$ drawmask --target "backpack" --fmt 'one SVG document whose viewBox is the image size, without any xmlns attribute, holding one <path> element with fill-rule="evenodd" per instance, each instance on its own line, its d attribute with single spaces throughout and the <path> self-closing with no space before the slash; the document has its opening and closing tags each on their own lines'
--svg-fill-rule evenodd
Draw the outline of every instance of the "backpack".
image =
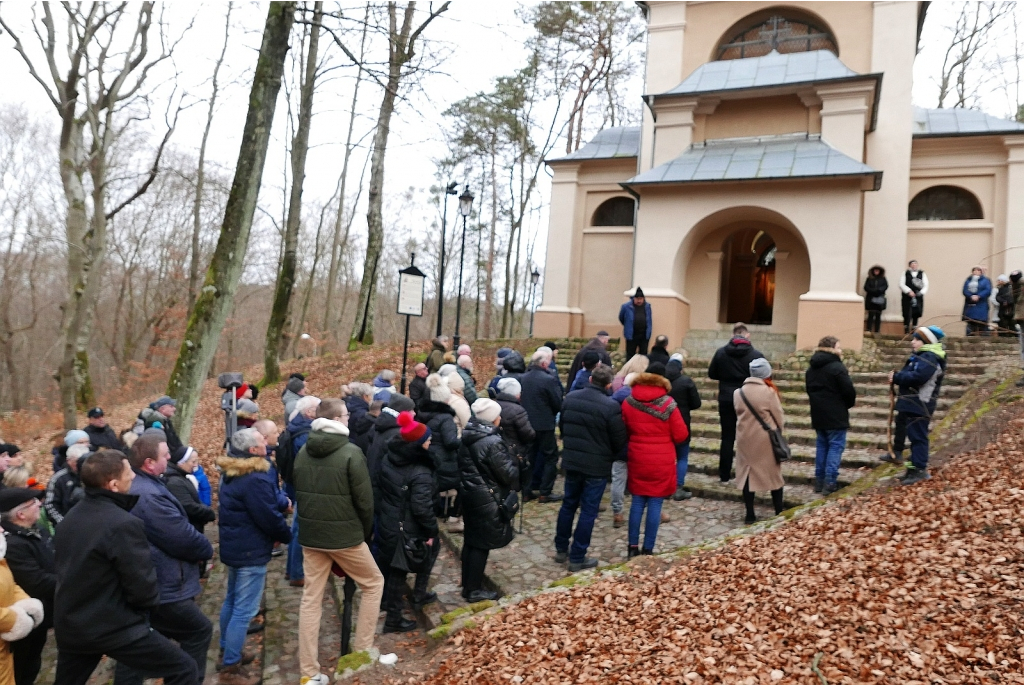
<svg viewBox="0 0 1024 685">
<path fill-rule="evenodd" d="M 287 429 L 280 435 L 277 448 L 275 450 L 277 469 L 283 482 L 288 484 L 292 484 L 292 478 L 294 463 L 297 451 L 294 448 L 294 441 L 296 437 L 306 434 L 311 430 L 308 427 L 293 433 Z"/>
</svg>

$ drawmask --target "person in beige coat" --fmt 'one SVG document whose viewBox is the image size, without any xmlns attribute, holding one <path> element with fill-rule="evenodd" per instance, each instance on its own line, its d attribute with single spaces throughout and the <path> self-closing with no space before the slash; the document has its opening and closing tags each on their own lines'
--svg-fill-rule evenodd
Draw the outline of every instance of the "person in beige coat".
<svg viewBox="0 0 1024 685">
<path fill-rule="evenodd" d="M 471 408 L 467 400 L 464 395 L 464 390 L 465 386 L 464 381 L 458 373 L 451 373 L 446 377 L 451 395 L 448 404 L 456 412 L 455 420 L 460 439 L 464 429 L 472 415 Z"/>
<path fill-rule="evenodd" d="M 754 508 L 754 496 L 756 492 L 770 491 L 776 514 L 783 512 L 783 491 L 784 483 L 780 465 L 775 458 L 768 433 L 748 407 L 747 401 L 770 428 L 784 428 L 785 418 L 777 389 L 771 379 L 772 370 L 769 362 L 762 357 L 749 362 L 750 375 L 739 389 L 734 392 L 734 405 L 737 417 L 736 448 L 736 486 L 742 488 L 746 514 L 745 523 L 750 524 L 757 520 Z"/>
</svg>

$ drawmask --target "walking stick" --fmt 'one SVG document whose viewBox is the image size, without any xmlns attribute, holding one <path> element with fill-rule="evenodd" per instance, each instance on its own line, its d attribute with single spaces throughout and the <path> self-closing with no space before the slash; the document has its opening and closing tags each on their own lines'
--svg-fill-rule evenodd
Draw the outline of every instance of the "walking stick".
<svg viewBox="0 0 1024 685">
<path fill-rule="evenodd" d="M 893 446 L 893 424 L 895 409 L 895 392 L 894 383 L 890 382 L 890 401 L 887 425 L 887 447 L 890 462 L 896 463 L 896 458 Z"/>
</svg>

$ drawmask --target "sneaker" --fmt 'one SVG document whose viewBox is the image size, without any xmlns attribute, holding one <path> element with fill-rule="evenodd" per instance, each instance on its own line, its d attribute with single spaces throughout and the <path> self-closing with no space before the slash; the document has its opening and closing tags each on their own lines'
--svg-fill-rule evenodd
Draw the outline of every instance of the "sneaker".
<svg viewBox="0 0 1024 685">
<path fill-rule="evenodd" d="M 383 629 L 383 633 L 404 633 L 413 631 L 417 629 L 419 624 L 414 620 L 404 618 L 406 617 L 401 617 L 397 622 L 385 621 Z"/>
<path fill-rule="evenodd" d="M 261 614 L 252 619 L 247 630 L 247 634 L 252 634 L 260 632 L 264 630 L 265 626 L 265 618 Z"/>
<path fill-rule="evenodd" d="M 901 455 L 897 453 L 895 456 L 887 454 L 883 454 L 883 455 L 879 457 L 880 461 L 887 463 L 896 464 L 902 464 L 903 460 Z"/>
<path fill-rule="evenodd" d="M 597 559 L 586 557 L 580 562 L 570 562 L 568 565 L 568 571 L 573 573 L 588 569 L 596 568 L 600 562 Z"/>
<path fill-rule="evenodd" d="M 305 583 L 304 584 L 304 579 L 289 580 L 289 585 L 292 587 L 303 588 Z"/>
<path fill-rule="evenodd" d="M 261 679 L 261 674 L 251 672 L 250 669 L 240 663 L 236 663 L 225 668 L 218 673 L 218 680 L 221 685 L 258 685 Z M 315 683 L 317 685 L 327 685 L 328 681 Z"/>
<path fill-rule="evenodd" d="M 822 491 L 821 491 L 824 496 L 828 496 L 834 493 L 840 489 L 840 486 L 835 482 L 824 484 Z"/>
<path fill-rule="evenodd" d="M 901 485 L 911 485 L 931 478 L 926 469 L 908 468 L 906 474 L 900 478 Z"/>
<path fill-rule="evenodd" d="M 671 521 L 671 519 L 669 515 L 666 511 L 662 510 L 660 518 L 661 523 L 666 523 Z"/>
<path fill-rule="evenodd" d="M 554 558 L 555 563 L 560 564 L 566 563 L 568 559 L 568 551 L 556 551 Z"/>
<path fill-rule="evenodd" d="M 681 487 L 671 496 L 674 501 L 682 501 L 687 500 L 693 497 L 692 492 Z"/>
<path fill-rule="evenodd" d="M 303 676 L 300 680 L 300 685 L 329 685 L 331 679 L 326 674 L 321 673 L 316 676 L 308 677 Z"/>
<path fill-rule="evenodd" d="M 493 601 L 499 599 L 499 593 L 482 589 L 480 590 L 475 590 L 463 596 L 466 601 L 471 604 L 482 601 Z"/>
<path fill-rule="evenodd" d="M 613 528 L 620 528 L 624 525 L 625 521 L 624 515 L 621 513 L 617 513 L 613 515 Z"/>
<path fill-rule="evenodd" d="M 556 503 L 562 501 L 564 496 L 562 494 L 552 493 L 548 495 L 540 495 L 537 499 L 538 503 Z"/>
<path fill-rule="evenodd" d="M 820 479 L 815 479 L 813 490 L 814 493 L 822 493 L 824 486 L 824 482 Z"/>
</svg>

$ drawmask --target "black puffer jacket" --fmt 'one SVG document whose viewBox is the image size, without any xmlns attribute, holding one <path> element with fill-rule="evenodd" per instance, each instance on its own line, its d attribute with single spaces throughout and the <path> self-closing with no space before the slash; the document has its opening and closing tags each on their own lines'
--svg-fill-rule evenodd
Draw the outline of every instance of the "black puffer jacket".
<svg viewBox="0 0 1024 685">
<path fill-rule="evenodd" d="M 671 388 L 669 392 L 670 397 L 675 400 L 688 429 L 690 428 L 691 422 L 691 411 L 701 408 L 702 401 L 698 390 L 694 382 L 688 375 L 680 373 L 681 374 L 671 381 Z"/>
<path fill-rule="evenodd" d="M 206 506 L 200 501 L 196 487 L 187 478 L 187 474 L 181 468 L 174 464 L 168 464 L 163 478 L 164 484 L 168 490 L 178 501 L 184 509 L 189 521 L 198 531 L 202 532 L 206 524 L 213 522 L 216 518 L 215 513 L 211 507 Z"/>
<path fill-rule="evenodd" d="M 400 429 L 397 423 L 397 417 L 391 409 L 384 408 L 374 422 L 374 426 L 371 432 L 372 438 L 366 454 L 366 460 L 374 495 L 374 506 L 375 512 L 379 512 L 380 502 L 380 476 L 383 461 L 388 453 L 388 444 L 391 439 L 399 435 Z"/>
<path fill-rule="evenodd" d="M 438 538 L 438 528 L 434 511 L 434 463 L 430 454 L 419 446 L 403 441 L 399 435 L 388 441 L 388 451 L 380 464 L 380 502 L 377 525 L 378 558 L 386 565 L 390 563 L 398 543 L 403 500 L 405 504 L 404 529 L 407 534 L 425 539 Z"/>
<path fill-rule="evenodd" d="M 89 435 L 90 443 L 90 450 L 95 451 L 105 448 L 123 451 L 124 447 L 114 431 L 109 425 L 104 426 L 101 428 L 90 424 L 85 426 L 83 430 Z"/>
<path fill-rule="evenodd" d="M 369 443 L 369 434 L 374 424 L 374 417 L 368 413 L 369 406 L 363 398 L 351 395 L 344 400 L 349 413 L 349 442 L 357 446 L 366 455 Z"/>
<path fill-rule="evenodd" d="M 818 348 L 811 358 L 806 375 L 806 388 L 810 402 L 812 427 L 816 430 L 826 431 L 835 430 L 848 430 L 850 426 L 849 409 L 856 403 L 856 391 L 848 372 L 839 355 L 829 348 Z"/>
<path fill-rule="evenodd" d="M 499 432 L 511 451 L 519 460 L 519 464 L 525 464 L 530 447 L 535 440 L 536 434 L 529 421 L 529 417 L 517 398 L 505 393 L 497 393 L 496 400 L 501 408 Z"/>
<path fill-rule="evenodd" d="M 503 521 L 497 502 L 505 499 L 511 491 L 520 489 L 520 475 L 514 458 L 495 426 L 480 422 L 474 416 L 465 427 L 459 457 L 464 526 L 464 540 L 466 545 L 485 550 L 498 549 L 507 545 L 514 537 L 513 521 Z"/>
<path fill-rule="evenodd" d="M 555 417 L 561 409 L 562 399 L 560 383 L 544 369 L 532 363 L 526 373 L 519 378 L 522 389 L 520 403 L 527 412 L 531 425 L 535 431 L 549 431 L 555 429 Z"/>
<path fill-rule="evenodd" d="M 430 428 L 432 435 L 429 452 L 434 460 L 437 485 L 437 491 L 441 492 L 458 488 L 459 478 L 458 452 L 460 444 L 458 429 L 455 423 L 455 411 L 449 405 L 424 398 L 416 412 L 417 420 Z"/>
<path fill-rule="evenodd" d="M 733 338 L 730 342 L 715 352 L 708 370 L 708 378 L 719 381 L 718 404 L 732 404 L 734 392 L 738 389 L 749 376 L 749 363 L 755 359 L 765 356 L 754 348 L 749 341 L 743 338 Z"/>
<path fill-rule="evenodd" d="M 628 436 L 622 417 L 621 406 L 603 389 L 589 383 L 585 388 L 569 393 L 563 404 L 560 420 L 563 442 L 562 463 L 566 471 L 575 471 L 594 478 L 610 478 L 613 461 L 624 459 Z"/>
</svg>

